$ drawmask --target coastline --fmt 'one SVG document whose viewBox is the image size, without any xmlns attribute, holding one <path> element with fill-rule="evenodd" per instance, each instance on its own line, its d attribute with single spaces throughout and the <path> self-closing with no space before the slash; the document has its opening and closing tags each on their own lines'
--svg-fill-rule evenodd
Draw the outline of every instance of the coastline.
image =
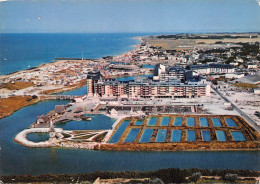
<svg viewBox="0 0 260 184">
<path fill-rule="evenodd" d="M 148 150 L 153 151 L 157 150 L 164 151 L 184 151 L 195 150 L 200 151 L 206 149 L 210 151 L 213 149 L 214 150 L 219 150 L 217 149 L 223 150 L 229 149 L 240 150 L 240 147 L 238 143 L 237 146 L 239 147 L 233 148 L 231 143 L 226 143 L 229 145 L 225 146 L 223 143 L 220 147 L 217 143 L 216 146 L 219 148 L 204 147 L 204 143 L 197 148 L 196 146 L 187 144 L 189 143 L 183 143 L 183 145 L 179 145 L 177 146 L 174 144 L 165 143 L 162 147 L 158 148 L 157 147 L 157 143 L 151 143 L 153 144 L 147 146 L 146 144 L 141 145 L 134 143 L 130 143 L 132 144 L 126 144 L 122 145 L 120 144 L 116 145 L 110 144 L 112 145 L 104 144 L 99 144 L 91 145 L 92 149 L 117 150 L 131 150 L 140 151 Z M 56 88 L 42 91 L 40 94 L 51 94 L 76 89 L 85 85 L 86 85 L 86 81 L 82 80 L 77 84 L 71 85 L 68 87 L 64 87 L 67 85 L 62 85 L 64 86 L 60 88 L 60 86 Z M 58 60 L 57 62 L 44 64 L 39 67 L 35 68 L 36 71 L 42 67 L 50 66 L 50 67 L 56 64 L 63 64 L 67 62 L 71 63 L 72 62 L 81 64 L 85 62 L 92 62 L 90 61 L 78 61 L 70 60 L 72 61 L 64 60 Z M 258 150 L 259 146 L 257 143 L 250 142 L 249 145 L 240 145 L 245 149 L 254 149 Z M 103 75 L 107 78 L 114 78 L 128 76 L 133 76 L 133 75 L 126 73 L 127 74 L 119 75 L 115 75 L 115 74 L 111 76 L 107 75 Z M 103 59 L 98 59 L 97 62 L 93 62 L 96 64 L 97 63 L 101 65 L 106 65 L 107 61 L 106 60 L 102 58 Z M 139 45 L 138 46 L 137 44 L 135 49 L 127 52 L 132 52 L 137 49 Z M 142 36 L 138 38 L 134 38 L 132 39 L 137 39 L 142 40 Z M 124 58 L 125 54 L 120 55 L 116 57 L 120 57 L 120 56 Z M 40 100 L 44 100 L 40 95 Z M 186 145 L 188 145 L 189 148 L 187 150 Z M 70 147 L 70 145 L 66 145 L 66 147 Z M 22 74 L 26 71 L 21 71 Z M 139 73 L 138 73 L 137 75 L 143 75 Z M 59 73 L 63 73 L 63 71 Z M 37 102 L 34 103 L 38 103 L 38 100 Z M 32 104 L 27 104 L 30 105 Z M 190 146 L 192 147 L 191 149 Z"/>
<path fill-rule="evenodd" d="M 45 67 L 51 67 L 56 65 L 57 64 L 62 64 L 68 62 L 72 62 L 77 63 L 81 61 L 75 60 L 56 60 L 48 63 L 40 64 L 39 66 L 30 68 L 25 70 L 17 71 L 4 75 L 0 75 L 0 80 L 14 77 L 18 75 L 25 74 L 30 72 L 37 71 Z M 57 93 L 69 91 L 77 89 L 82 87 L 86 85 L 86 80 L 81 80 L 80 83 L 69 86 L 60 86 L 53 89 L 45 90 L 40 93 L 40 94 L 45 95 L 49 95 Z M 29 106 L 43 101 L 46 100 L 40 96 L 42 95 L 39 95 L 37 101 L 29 102 L 22 103 L 19 107 L 3 110 L 4 112 L 0 114 L 0 119 L 7 117 L 11 115 L 15 112 L 23 108 L 24 107 Z M 124 55 L 137 49 L 140 44 L 140 43 L 136 45 L 132 45 L 133 49 L 118 55 L 115 56 L 117 57 L 124 56 Z M 98 59 L 84 60 L 81 62 L 89 62 L 94 61 L 98 63 L 100 63 L 104 62 L 104 58 L 100 58 Z M 117 75 L 107 76 L 107 78 L 116 78 L 120 77 L 135 76 L 131 74 L 125 74 L 123 75 Z M 2 102 L 2 104 L 6 104 L 10 99 L 9 100 L 10 97 L 6 98 L 1 98 Z M 136 39 L 142 42 L 143 37 L 133 37 L 129 39 Z M 134 75 L 144 75 L 139 73 L 137 74 Z M 20 95 L 22 97 L 26 95 Z"/>
</svg>

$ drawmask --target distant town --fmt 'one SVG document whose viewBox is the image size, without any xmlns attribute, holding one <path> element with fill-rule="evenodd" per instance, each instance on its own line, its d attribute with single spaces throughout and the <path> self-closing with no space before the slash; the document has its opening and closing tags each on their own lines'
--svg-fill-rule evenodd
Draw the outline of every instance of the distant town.
<svg viewBox="0 0 260 184">
<path fill-rule="evenodd" d="M 70 99 L 70 103 L 66 105 L 57 105 L 53 111 L 39 116 L 32 124 L 30 128 L 21 132 L 15 137 L 15 141 L 29 147 L 69 147 L 91 149 L 118 150 L 162 150 L 169 151 L 192 150 L 259 150 L 260 100 L 260 53 L 259 49 L 260 33 L 235 33 L 233 34 L 181 34 L 138 37 L 141 43 L 135 46 L 135 49 L 119 56 L 108 56 L 101 59 L 67 58 L 37 67 L 3 76 L 0 76 L 0 85 L 1 103 L 0 117 L 2 118 L 25 106 L 47 99 Z M 74 121 L 91 121 L 91 114 L 103 114 L 116 120 L 110 130 L 87 130 L 73 131 L 55 128 L 56 123 Z M 49 133 L 49 140 L 42 142 L 33 142 L 26 139 L 26 135 L 39 132 Z M 86 92 L 80 96 L 58 94 L 60 92 L 78 88 L 86 85 Z M 17 102 L 16 105 L 9 105 L 13 102 Z"/>
</svg>

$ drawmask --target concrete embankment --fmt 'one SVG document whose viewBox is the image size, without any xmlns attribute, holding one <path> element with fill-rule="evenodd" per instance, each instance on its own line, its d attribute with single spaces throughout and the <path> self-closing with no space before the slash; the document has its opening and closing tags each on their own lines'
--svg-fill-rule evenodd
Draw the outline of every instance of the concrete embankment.
<svg viewBox="0 0 260 184">
<path fill-rule="evenodd" d="M 52 144 L 50 140 L 42 142 L 34 142 L 27 140 L 26 135 L 32 133 L 49 133 L 50 128 L 33 128 L 29 129 L 26 129 L 21 132 L 15 136 L 14 141 L 19 143 L 25 146 L 30 147 L 48 147 L 52 146 Z M 58 133 L 62 132 L 62 129 L 58 128 L 55 128 L 55 132 Z"/>
</svg>

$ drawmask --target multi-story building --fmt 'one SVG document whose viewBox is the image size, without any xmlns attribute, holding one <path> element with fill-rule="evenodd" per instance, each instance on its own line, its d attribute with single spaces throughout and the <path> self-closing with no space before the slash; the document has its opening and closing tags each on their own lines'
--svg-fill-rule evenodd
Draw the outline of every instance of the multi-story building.
<svg viewBox="0 0 260 184">
<path fill-rule="evenodd" d="M 198 74 L 220 74 L 231 73 L 235 72 L 235 67 L 233 65 L 223 64 L 210 64 L 206 65 L 192 65 L 190 66 L 190 70 L 197 73 Z"/>
<path fill-rule="evenodd" d="M 179 81 L 184 82 L 192 77 L 192 72 L 188 70 L 186 70 L 182 67 L 174 66 L 176 67 L 167 67 L 161 64 L 158 64 L 155 66 L 153 78 L 154 81 L 167 82 L 172 82 Z"/>
<path fill-rule="evenodd" d="M 88 80 L 94 84 L 90 85 L 95 87 L 88 88 L 90 96 L 94 95 L 102 97 L 112 97 L 133 98 L 131 99 L 140 98 L 188 98 L 204 96 L 210 96 L 210 86 L 204 79 L 199 82 L 189 82 L 185 83 L 177 82 L 167 82 L 153 81 L 152 79 L 145 77 L 138 77 L 132 81 L 120 81 L 113 79 L 105 80 L 100 78 L 98 82 Z"/>
<path fill-rule="evenodd" d="M 136 77 L 135 80 L 127 81 L 120 81 L 113 79 L 105 79 L 101 76 L 100 72 L 89 72 L 87 79 L 88 96 L 112 97 L 133 98 L 131 99 L 140 98 L 188 98 L 204 96 L 210 96 L 210 86 L 205 79 L 197 79 L 193 78 L 192 71 L 183 69 L 182 67 L 167 67 L 160 64 L 155 67 L 154 71 L 154 75 L 152 78 L 144 77 Z"/>
<path fill-rule="evenodd" d="M 99 72 L 101 71 L 91 71 L 93 72 L 88 72 L 87 77 L 87 92 L 89 96 L 92 96 L 97 93 L 97 85 L 96 85 L 98 82 L 102 77 L 101 73 Z"/>
</svg>

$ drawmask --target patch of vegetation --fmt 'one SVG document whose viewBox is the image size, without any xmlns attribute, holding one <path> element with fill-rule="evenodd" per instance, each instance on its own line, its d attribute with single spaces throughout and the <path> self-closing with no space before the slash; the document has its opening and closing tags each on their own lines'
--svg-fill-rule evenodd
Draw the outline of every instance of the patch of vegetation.
<svg viewBox="0 0 260 184">
<path fill-rule="evenodd" d="M 72 139 L 88 139 L 94 136 L 96 134 L 92 134 L 83 136 L 75 137 Z"/>
<path fill-rule="evenodd" d="M 205 59 L 200 62 L 203 64 L 207 64 L 209 62 L 216 62 L 216 60 L 214 59 Z"/>
<path fill-rule="evenodd" d="M 14 112 L 18 110 L 23 107 L 34 104 L 34 103 L 38 101 L 38 98 L 34 99 L 30 96 L 11 96 L 13 97 L 5 98 L 0 98 L 0 118 L 2 118 L 10 115 Z"/>
<path fill-rule="evenodd" d="M 234 57 L 229 57 L 225 62 L 225 64 L 229 64 L 233 62 L 234 62 L 235 57 L 234 59 Z"/>
<path fill-rule="evenodd" d="M 162 169 L 154 171 L 123 171 L 119 172 L 103 171 L 98 171 L 90 173 L 70 174 L 61 174 L 57 175 L 53 174 L 45 174 L 36 176 L 28 175 L 19 175 L 1 176 L 1 181 L 4 183 L 14 183 L 22 182 L 26 183 L 37 182 L 54 182 L 61 183 L 59 182 L 72 183 L 76 181 L 78 183 L 88 181 L 95 181 L 99 177 L 102 179 L 125 178 L 133 178 L 133 182 L 135 178 L 151 178 L 150 182 L 151 181 L 158 181 L 150 183 L 161 183 L 162 180 L 165 183 L 187 183 L 190 181 L 187 179 L 195 173 L 201 173 L 202 176 L 219 176 L 224 179 L 227 174 L 230 173 L 238 175 L 240 177 L 258 177 L 260 176 L 259 172 L 255 171 L 243 170 L 228 170 L 230 169 L 222 170 L 216 170 L 218 169 L 212 171 L 208 169 L 196 169 L 198 168 L 188 169 L 170 168 L 168 169 Z"/>
<path fill-rule="evenodd" d="M 95 137 L 97 138 L 93 139 L 97 142 L 101 142 L 107 134 L 107 132 L 106 132 L 104 133 L 103 133 Z"/>
<path fill-rule="evenodd" d="M 0 85 L 0 89 L 5 88 L 11 90 L 18 90 L 26 88 L 33 86 L 35 85 L 31 82 L 19 82 L 18 81 L 14 82 L 13 83 L 11 82 L 5 83 Z"/>
<path fill-rule="evenodd" d="M 246 38 L 250 38 L 250 36 L 246 35 L 219 35 L 215 34 L 209 35 L 204 35 L 188 34 L 176 34 L 174 35 L 160 35 L 156 37 L 159 39 L 170 39 L 168 38 L 173 39 L 227 39 L 227 38 L 231 39 Z"/>
<path fill-rule="evenodd" d="M 239 55 L 244 56 L 250 55 L 255 56 L 257 56 L 259 53 L 259 42 L 255 42 L 257 43 L 239 43 L 243 46 L 240 53 L 239 54 Z"/>
<path fill-rule="evenodd" d="M 70 138 L 71 136 L 71 135 L 63 132 L 62 134 L 64 137 L 65 138 Z"/>
<path fill-rule="evenodd" d="M 251 88 L 257 88 L 258 86 L 254 84 L 242 83 L 235 83 L 234 86 L 239 87 L 246 89 Z"/>
</svg>

